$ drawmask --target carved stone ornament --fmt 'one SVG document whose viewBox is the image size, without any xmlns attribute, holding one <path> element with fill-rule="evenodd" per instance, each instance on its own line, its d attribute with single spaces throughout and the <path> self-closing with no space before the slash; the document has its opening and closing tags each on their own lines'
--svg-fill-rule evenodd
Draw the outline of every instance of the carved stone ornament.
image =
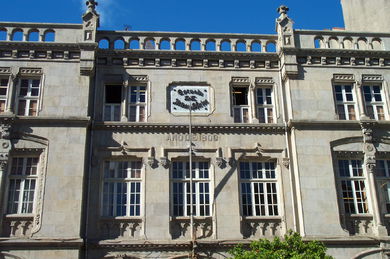
<svg viewBox="0 0 390 259">
<path fill-rule="evenodd" d="M 375 156 L 366 156 L 365 158 L 365 162 L 366 168 L 368 173 L 374 173 L 376 166 L 376 161 Z"/>
<path fill-rule="evenodd" d="M 223 168 L 225 164 L 225 161 L 223 157 L 216 157 L 215 163 L 219 168 Z"/>
<path fill-rule="evenodd" d="M 262 156 L 263 150 L 262 146 L 258 143 L 257 144 L 255 150 L 256 156 L 257 154 L 260 158 Z"/>
<path fill-rule="evenodd" d="M 277 12 L 281 15 L 287 15 L 287 14 L 289 10 L 289 8 L 287 6 L 283 5 L 281 5 L 278 9 L 277 7 Z"/>
<path fill-rule="evenodd" d="M 288 158 L 283 158 L 282 161 L 283 166 L 288 169 L 289 169 L 290 163 L 290 159 Z"/>
<path fill-rule="evenodd" d="M 9 124 L 1 124 L 0 126 L 0 130 L 1 138 L 4 139 L 10 139 L 11 131 L 11 125 Z"/>
<path fill-rule="evenodd" d="M 96 6 L 99 4 L 94 0 L 90 0 L 86 1 L 86 6 L 88 7 L 88 11 L 91 12 L 95 12 Z"/>
<path fill-rule="evenodd" d="M 162 167 L 167 168 L 169 167 L 169 161 L 167 157 L 161 157 L 160 159 L 160 163 Z"/>
<path fill-rule="evenodd" d="M 157 162 L 155 158 L 156 157 L 148 157 L 147 160 L 147 164 L 152 168 L 158 167 L 157 166 Z"/>
</svg>

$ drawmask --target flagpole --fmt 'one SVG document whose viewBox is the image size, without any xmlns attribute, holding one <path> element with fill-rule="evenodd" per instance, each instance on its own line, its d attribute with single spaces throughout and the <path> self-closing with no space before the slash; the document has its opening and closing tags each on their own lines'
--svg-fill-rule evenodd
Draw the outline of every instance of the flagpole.
<svg viewBox="0 0 390 259">
<path fill-rule="evenodd" d="M 191 235 L 192 245 L 193 243 L 192 250 L 192 258 L 194 258 L 194 244 L 195 238 L 194 227 L 194 223 L 193 196 L 193 184 L 192 165 L 192 100 L 190 100 L 189 105 L 189 162 L 190 182 L 190 221 Z"/>
</svg>

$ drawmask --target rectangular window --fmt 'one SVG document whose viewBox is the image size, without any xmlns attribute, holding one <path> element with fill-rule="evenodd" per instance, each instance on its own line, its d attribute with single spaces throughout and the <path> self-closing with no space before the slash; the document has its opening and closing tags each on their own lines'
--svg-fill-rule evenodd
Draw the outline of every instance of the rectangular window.
<svg viewBox="0 0 390 259">
<path fill-rule="evenodd" d="M 103 194 L 103 216 L 111 217 L 124 216 L 141 216 L 141 187 L 142 161 L 105 161 L 104 165 Z"/>
<path fill-rule="evenodd" d="M 104 115 L 104 120 L 107 121 L 120 121 L 121 113 L 122 91 L 122 85 L 106 85 L 105 88 L 105 94 Z"/>
<path fill-rule="evenodd" d="M 210 180 L 210 171 L 208 162 L 192 162 L 192 197 L 191 196 L 189 162 L 173 162 L 172 167 L 172 189 L 173 205 L 172 203 L 173 216 L 190 216 L 191 210 L 191 200 L 192 198 L 193 211 L 193 216 L 211 216 L 211 203 Z"/>
<path fill-rule="evenodd" d="M 355 99 L 353 91 L 353 86 L 351 85 L 336 85 L 335 84 L 334 89 L 338 118 L 341 120 L 356 120 L 356 108 Z"/>
<path fill-rule="evenodd" d="M 249 123 L 250 119 L 249 114 L 250 116 L 250 109 L 248 95 L 248 87 L 234 87 L 233 86 L 232 91 L 233 114 L 235 124 L 236 123 Z"/>
<path fill-rule="evenodd" d="M 278 204 L 277 177 L 274 162 L 240 162 L 239 165 L 240 189 L 241 202 L 242 216 L 279 216 Z"/>
<path fill-rule="evenodd" d="M 17 114 L 23 116 L 37 116 L 40 90 L 40 83 L 41 83 L 40 79 L 21 79 L 20 82 L 18 89 L 17 98 Z"/>
<path fill-rule="evenodd" d="M 376 178 L 378 189 L 379 194 L 380 192 L 380 198 L 382 206 L 382 211 L 385 213 L 390 213 L 390 160 L 377 160 L 376 163 Z"/>
<path fill-rule="evenodd" d="M 34 209 L 34 204 L 36 187 L 38 175 L 38 163 L 39 159 L 36 157 L 14 157 L 12 159 L 9 176 L 8 195 L 7 214 L 28 214 L 33 213 Z"/>
<path fill-rule="evenodd" d="M 6 108 L 7 98 L 8 91 L 9 79 L 7 78 L 0 78 L 0 113 L 1 113 L 5 112 Z"/>
<path fill-rule="evenodd" d="M 270 87 L 264 87 L 262 88 L 257 88 L 256 91 L 257 116 L 260 123 L 272 123 L 274 122 L 273 101 L 272 92 L 272 88 Z"/>
<path fill-rule="evenodd" d="M 367 116 L 368 116 L 372 119 L 379 120 L 385 120 L 385 111 L 384 100 L 381 93 L 381 89 L 380 85 L 364 85 L 362 88 L 364 97 L 365 105 Z"/>
<path fill-rule="evenodd" d="M 129 112 L 128 119 L 129 121 L 134 122 L 145 122 L 146 118 L 146 86 L 129 86 L 129 98 L 128 96 L 129 103 L 128 114 Z"/>
<path fill-rule="evenodd" d="M 366 186 L 364 172 L 363 174 L 362 164 L 361 160 L 338 160 L 339 183 L 341 191 L 341 197 L 344 207 L 345 213 L 350 214 L 363 214 L 368 213 L 368 206 Z"/>
</svg>

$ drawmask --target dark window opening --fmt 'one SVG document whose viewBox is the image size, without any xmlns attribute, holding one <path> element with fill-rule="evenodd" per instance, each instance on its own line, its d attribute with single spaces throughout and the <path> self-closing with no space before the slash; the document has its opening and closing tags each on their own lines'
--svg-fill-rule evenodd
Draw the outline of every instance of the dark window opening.
<svg viewBox="0 0 390 259">
<path fill-rule="evenodd" d="M 248 88 L 246 87 L 233 87 L 233 105 L 248 105 Z"/>
<path fill-rule="evenodd" d="M 120 85 L 107 85 L 105 91 L 106 103 L 121 103 L 122 95 L 122 86 Z"/>
</svg>

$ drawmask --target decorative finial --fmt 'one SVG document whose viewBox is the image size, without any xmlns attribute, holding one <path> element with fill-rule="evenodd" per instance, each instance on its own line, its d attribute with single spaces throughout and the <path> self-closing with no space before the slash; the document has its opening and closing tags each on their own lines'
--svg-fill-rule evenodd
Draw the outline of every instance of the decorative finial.
<svg viewBox="0 0 390 259">
<path fill-rule="evenodd" d="M 281 5 L 277 10 L 277 12 L 281 15 L 287 15 L 287 13 L 289 10 L 290 9 L 286 6 L 285 5 Z"/>
<path fill-rule="evenodd" d="M 98 4 L 95 0 L 90 0 L 86 1 L 86 4 L 88 8 L 88 11 L 93 12 L 94 12 L 96 7 Z"/>
</svg>

